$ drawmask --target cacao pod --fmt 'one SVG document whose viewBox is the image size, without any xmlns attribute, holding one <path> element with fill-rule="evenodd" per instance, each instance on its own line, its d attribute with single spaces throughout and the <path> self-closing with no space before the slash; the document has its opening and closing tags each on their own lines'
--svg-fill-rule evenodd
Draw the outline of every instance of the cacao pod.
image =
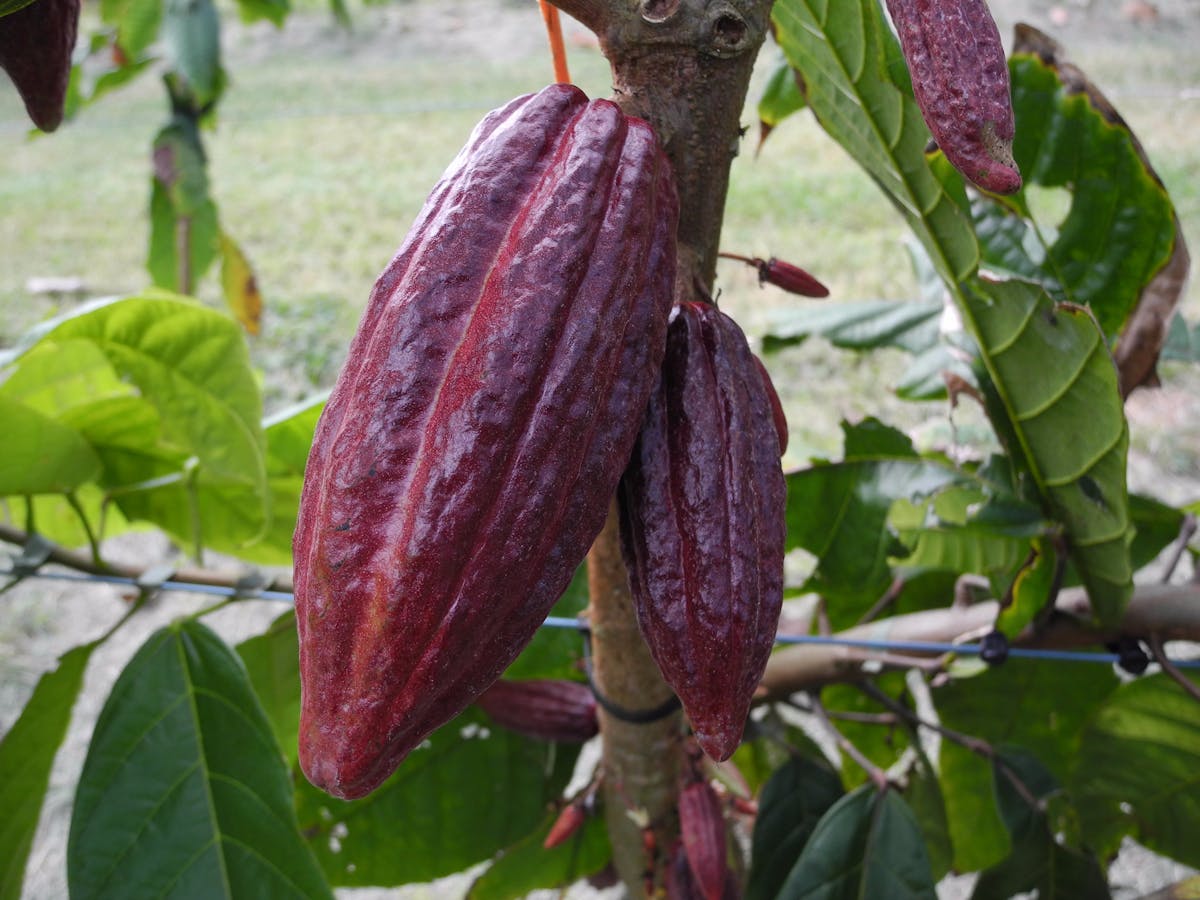
<svg viewBox="0 0 1200 900">
<path fill-rule="evenodd" d="M 7 72 L 21 97 L 32 122 L 43 131 L 52 133 L 62 121 L 80 10 L 80 0 L 36 0 L 29 5 L 0 19 L 0 67 Z"/>
<path fill-rule="evenodd" d="M 518 656 L 567 585 L 604 521 L 661 362 L 674 278 L 677 203 L 670 167 L 649 125 L 568 85 L 553 85 L 487 115 L 433 191 L 400 250 L 376 283 L 340 375 L 319 421 L 306 471 L 294 542 L 302 698 L 299 759 L 310 781 L 338 797 L 361 797 L 383 781 L 424 737 L 470 704 Z"/>
<path fill-rule="evenodd" d="M 773 420 L 779 440 L 781 457 L 786 451 L 789 440 L 789 428 L 781 402 L 766 367 L 758 357 L 754 355 L 754 362 L 764 383 L 771 409 Z"/>
<path fill-rule="evenodd" d="M 768 260 L 757 259 L 760 283 L 768 283 L 795 294 L 813 298 L 824 298 L 829 296 L 829 289 L 815 277 L 799 266 L 772 257 Z"/>
<path fill-rule="evenodd" d="M 563 808 L 549 830 L 543 842 L 543 849 L 552 849 L 564 843 L 580 829 L 584 823 L 586 815 L 581 805 L 576 802 L 572 802 Z"/>
<path fill-rule="evenodd" d="M 931 133 L 949 162 L 969 180 L 983 189 L 998 194 L 1010 194 L 1021 188 L 1021 176 L 1012 155 L 1012 142 L 1015 131 L 1008 68 L 997 27 L 984 0 L 887 0 L 887 7 L 896 29 L 912 78 L 914 96 Z"/>
<path fill-rule="evenodd" d="M 706 782 L 696 782 L 685 787 L 677 800 L 682 844 L 695 883 L 705 900 L 721 900 L 728 872 L 725 825 L 720 801 L 712 787 Z"/>
<path fill-rule="evenodd" d="M 619 490 L 621 539 L 638 621 L 651 653 L 665 679 L 679 697 L 701 747 L 712 758 L 723 761 L 733 753 L 741 738 L 750 704 L 772 648 L 781 607 L 785 525 L 785 484 L 779 460 L 779 441 L 765 385 L 740 327 L 710 304 L 683 303 L 673 313 L 660 380 L 650 399 L 643 427 Z"/>
<path fill-rule="evenodd" d="M 595 697 L 588 685 L 565 680 L 507 680 L 501 679 L 481 694 L 475 702 L 492 720 L 502 727 L 539 740 L 577 743 L 587 741 L 599 732 Z"/>
<path fill-rule="evenodd" d="M 685 850 L 681 841 L 677 841 L 674 845 L 666 867 L 664 888 L 667 900 L 710 900 L 709 894 L 702 892 L 696 881 Z M 737 900 L 742 894 L 733 871 L 727 868 L 721 892 L 717 896 L 722 900 Z"/>
</svg>

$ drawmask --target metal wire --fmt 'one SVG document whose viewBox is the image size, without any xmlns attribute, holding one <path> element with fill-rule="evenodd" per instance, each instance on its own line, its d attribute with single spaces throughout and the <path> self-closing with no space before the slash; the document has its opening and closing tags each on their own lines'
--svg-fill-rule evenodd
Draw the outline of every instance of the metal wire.
<svg viewBox="0 0 1200 900">
<path fill-rule="evenodd" d="M 113 584 L 143 590 L 191 593 L 242 599 L 259 599 L 294 603 L 294 593 L 285 591 L 198 584 L 165 580 L 159 583 L 142 583 L 132 577 L 86 573 L 37 571 L 28 573 L 11 570 L 0 570 L 0 577 L 35 578 L 68 582 Z M 971 643 L 958 644 L 921 641 L 895 641 L 860 639 L 832 636 L 798 635 L 779 635 L 775 642 L 782 645 L 818 645 L 851 647 L 887 653 L 913 653 L 979 655 L 980 645 Z M 1008 650 L 1008 657 L 1049 661 L 1113 664 L 1119 660 L 1117 654 L 1095 651 L 1080 651 L 1013 647 Z M 541 628 L 569 629 L 584 633 L 589 631 L 587 623 L 575 618 L 548 616 Z M 1177 668 L 1200 669 L 1200 659 L 1192 660 L 1169 660 Z"/>
</svg>

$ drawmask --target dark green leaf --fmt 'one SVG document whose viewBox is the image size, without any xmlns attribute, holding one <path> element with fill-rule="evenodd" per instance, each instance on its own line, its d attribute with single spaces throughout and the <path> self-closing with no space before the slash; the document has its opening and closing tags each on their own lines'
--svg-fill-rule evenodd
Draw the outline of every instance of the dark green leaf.
<svg viewBox="0 0 1200 900">
<path fill-rule="evenodd" d="M 1102 96 L 1092 100 L 1073 73 L 1068 87 L 1053 64 L 1028 53 L 1017 53 L 1009 63 L 1017 128 L 1013 151 L 1026 183 L 1025 196 L 999 204 L 983 198 L 976 204 L 985 261 L 1041 282 L 1055 299 L 1089 305 L 1109 338 L 1116 335 L 1137 304 L 1143 289 L 1168 260 L 1175 241 L 1174 211 L 1165 190 L 1145 159 L 1128 128 Z M 1070 206 L 1061 222 L 1039 219 L 1034 186 L 1069 190 Z M 1033 220 L 1014 212 L 1032 209 Z"/>
<path fill-rule="evenodd" d="M 263 707 L 277 741 L 289 763 L 289 768 L 294 768 L 297 761 L 300 708 L 300 686 L 298 640 L 293 609 L 289 609 L 277 618 L 264 633 L 238 644 L 236 649 L 246 669 L 253 690 Z"/>
<path fill-rule="evenodd" d="M 485 872 L 474 881 L 467 895 L 468 900 L 519 900 L 535 890 L 563 888 L 604 868 L 612 858 L 612 850 L 603 818 L 594 816 L 588 818 L 578 832 L 563 844 L 548 851 L 541 846 L 558 814 L 552 812 L 538 829 L 517 843 L 501 852 Z"/>
<path fill-rule="evenodd" d="M 220 54 L 218 13 L 213 0 L 164 0 L 162 32 L 170 67 L 185 80 L 196 101 L 198 110 L 214 99 L 220 85 Z"/>
<path fill-rule="evenodd" d="M 1159 674 L 1124 684 L 1107 698 L 1084 733 L 1070 785 L 1077 802 L 1085 836 L 1098 853 L 1114 850 L 1122 835 L 1131 831 L 1137 840 L 1153 850 L 1194 867 L 1200 866 L 1200 846 L 1196 839 L 1196 822 L 1200 820 L 1200 704 L 1166 675 Z M 1200 678 L 1190 674 L 1193 683 L 1200 684 Z"/>
<path fill-rule="evenodd" d="M 1043 810 L 1032 807 L 1012 781 L 1016 777 L 1033 797 L 1042 799 L 1059 788 L 1055 779 L 1030 754 L 1006 755 L 999 759 L 994 769 L 994 787 L 1003 818 L 1012 838 L 1012 852 L 1005 860 L 981 873 L 971 900 L 1007 900 L 1015 895 L 1035 893 L 1039 900 L 1077 900 L 1083 898 L 1106 900 L 1110 895 L 1105 874 L 1094 857 L 1077 850 L 1063 846 L 1057 841 Z"/>
<path fill-rule="evenodd" d="M 751 869 L 746 894 L 747 900 L 773 900 L 799 858 L 819 820 L 843 794 L 841 781 L 823 760 L 818 761 L 794 754 L 777 769 L 763 788 L 759 801 L 759 813 L 754 826 Z"/>
<path fill-rule="evenodd" d="M 851 624 L 886 591 L 892 580 L 888 557 L 908 552 L 886 525 L 890 508 L 899 499 L 917 501 L 963 478 L 962 474 L 948 465 L 916 458 L 898 457 L 820 465 L 788 475 L 787 549 L 803 548 L 819 558 L 806 588 L 826 595 L 831 600 L 829 610 L 832 624 L 837 629 Z"/>
<path fill-rule="evenodd" d="M 433 734 L 407 757 L 396 773 L 370 796 L 353 802 L 334 799 L 310 786 L 302 775 L 297 775 L 296 802 L 302 828 L 330 881 L 337 886 L 386 886 L 430 880 L 463 870 L 526 837 L 543 819 L 547 804 L 557 799 L 572 773 L 578 749 L 523 738 L 511 732 L 490 727 L 482 715 L 470 709 Z"/>
<path fill-rule="evenodd" d="M 1130 549 L 1132 563 L 1135 569 L 1139 569 L 1153 561 L 1167 546 L 1178 540 L 1183 523 L 1184 513 L 1180 510 L 1144 495 L 1132 494 L 1128 497 L 1130 517 L 1135 528 L 1134 539 Z"/>
<path fill-rule="evenodd" d="M 1005 423 L 1010 452 L 1028 468 L 1046 505 L 1066 527 L 1073 562 L 1079 570 L 1096 616 L 1109 623 L 1120 615 L 1132 591 L 1132 567 L 1126 540 L 1131 536 L 1125 477 L 1128 434 L 1115 366 L 1094 319 L 1081 307 L 1055 306 L 1040 287 L 1019 281 L 997 282 L 980 280 L 963 298 L 979 333 L 982 357 L 996 392 L 992 420 Z"/>
<path fill-rule="evenodd" d="M 68 874 L 72 898 L 176 895 L 211 898 L 258 896 L 333 898 L 297 829 L 286 767 L 267 721 L 236 656 L 209 628 L 190 620 L 155 632 L 120 675 L 97 722 L 75 799 L 68 850 Z"/>
<path fill-rule="evenodd" d="M 765 141 L 771 130 L 792 114 L 804 108 L 806 102 L 797 80 L 797 73 L 785 61 L 778 64 L 769 77 L 758 104 L 758 114 L 760 126 L 759 149 Z"/>
<path fill-rule="evenodd" d="M 943 724 L 959 732 L 980 737 L 992 743 L 1020 746 L 1035 754 L 1059 780 L 1064 780 L 1080 747 L 1085 723 L 1119 682 L 1109 667 L 1094 665 L 1072 665 L 1012 658 L 1002 666 L 993 667 L 972 678 L 957 679 L 934 692 L 934 701 Z M 938 759 L 957 870 L 972 871 L 995 864 L 1007 854 L 1010 840 L 995 805 L 989 764 L 984 759 L 954 743 L 943 741 Z"/>
<path fill-rule="evenodd" d="M 910 438 L 904 432 L 873 417 L 868 417 L 857 423 L 843 422 L 841 426 L 843 433 L 843 460 L 848 461 L 863 459 L 898 458 L 918 458 Z"/>
<path fill-rule="evenodd" d="M 953 864 L 953 849 L 941 786 L 933 765 L 919 745 L 915 745 L 915 760 L 908 773 L 908 781 L 903 793 L 919 824 L 930 859 L 934 878 L 939 880 L 947 874 Z"/>
<path fill-rule="evenodd" d="M 60 659 L 56 669 L 42 675 L 21 714 L 0 743 L 0 807 L 5 813 L 0 819 L 0 846 L 5 850 L 0 856 L 0 900 L 17 900 L 21 895 L 24 872 L 48 785 L 53 762 L 65 735 L 88 661 L 97 643 L 74 647 Z"/>
<path fill-rule="evenodd" d="M 777 896 L 791 900 L 860 900 L 864 898 L 924 898 L 935 900 L 936 894 L 930 863 L 917 821 L 904 800 L 894 791 L 879 792 L 871 785 L 864 785 L 841 799 L 823 815 Z"/>
<path fill-rule="evenodd" d="M 895 347 L 915 353 L 927 350 L 937 344 L 939 323 L 943 308 L 941 304 L 882 301 L 865 301 L 849 303 L 833 303 L 803 307 L 780 308 L 772 313 L 763 340 L 763 351 L 770 352 L 799 343 L 814 335 L 824 337 L 837 347 L 855 350 L 866 350 L 884 347 Z"/>
</svg>

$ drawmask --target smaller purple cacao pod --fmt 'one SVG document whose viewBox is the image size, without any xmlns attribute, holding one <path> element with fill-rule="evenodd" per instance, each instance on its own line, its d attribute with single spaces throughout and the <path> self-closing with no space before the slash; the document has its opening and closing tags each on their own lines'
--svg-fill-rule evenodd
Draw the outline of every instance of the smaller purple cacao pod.
<svg viewBox="0 0 1200 900">
<path fill-rule="evenodd" d="M 76 42 L 80 0 L 36 0 L 20 10 L 0 18 L 0 67 L 6 71 L 21 97 L 32 121 L 42 131 L 53 132 L 64 117 L 64 104 L 70 76 L 72 52 Z"/>
<path fill-rule="evenodd" d="M 985 0 L 885 0 L 911 74 L 914 96 L 932 135 L 950 163 L 981 189 L 999 194 L 1012 194 L 1021 188 L 1021 176 L 1011 152 L 1015 129 L 1007 64 L 999 32 Z"/>
<path fill-rule="evenodd" d="M 775 389 L 769 373 L 759 357 L 754 356 L 754 361 L 764 383 L 770 403 L 774 423 L 779 439 L 781 457 L 786 451 L 789 440 L 789 429 L 786 417 L 779 397 Z"/>
<path fill-rule="evenodd" d="M 651 654 L 665 679 L 679 697 L 701 748 L 715 761 L 729 758 L 740 742 L 751 702 L 774 642 L 781 607 L 785 532 L 786 488 L 779 459 L 779 441 L 766 388 L 742 331 L 733 320 L 710 304 L 679 304 L 669 325 L 663 368 L 618 493 L 622 547 L 639 625 Z"/>
<path fill-rule="evenodd" d="M 678 805 L 682 843 L 693 878 L 704 900 L 722 900 L 728 869 L 725 825 L 720 801 L 712 787 L 706 782 L 696 782 L 685 787 L 679 796 Z"/>
<path fill-rule="evenodd" d="M 588 685 L 565 680 L 502 680 L 496 682 L 476 699 L 477 705 L 497 724 L 504 728 L 538 740 L 574 743 L 587 741 L 599 732 L 595 699 Z"/>
<path fill-rule="evenodd" d="M 681 841 L 676 841 L 667 864 L 664 887 L 667 900 L 709 900 L 708 896 L 702 892 L 695 878 L 685 849 Z M 734 872 L 727 868 L 719 900 L 738 900 L 742 896 Z"/>
<path fill-rule="evenodd" d="M 795 294 L 813 298 L 824 298 L 829 296 L 829 289 L 815 277 L 799 266 L 772 257 L 766 261 L 758 260 L 759 279 L 761 283 L 768 283 Z"/>
</svg>

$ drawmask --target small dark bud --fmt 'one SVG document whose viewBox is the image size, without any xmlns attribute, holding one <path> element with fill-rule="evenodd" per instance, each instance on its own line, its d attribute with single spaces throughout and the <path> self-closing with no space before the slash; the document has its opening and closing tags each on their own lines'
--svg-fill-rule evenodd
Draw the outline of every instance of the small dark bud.
<svg viewBox="0 0 1200 900">
<path fill-rule="evenodd" d="M 1010 648 L 1008 639 L 1001 631 L 994 630 L 982 638 L 979 647 L 979 655 L 982 660 L 989 665 L 998 665 L 1003 663 L 1007 660 Z"/>
<path fill-rule="evenodd" d="M 773 257 L 767 261 L 758 260 L 759 283 L 768 283 L 798 295 L 815 298 L 824 298 L 829 296 L 829 289 L 812 275 L 799 267 Z"/>
</svg>

